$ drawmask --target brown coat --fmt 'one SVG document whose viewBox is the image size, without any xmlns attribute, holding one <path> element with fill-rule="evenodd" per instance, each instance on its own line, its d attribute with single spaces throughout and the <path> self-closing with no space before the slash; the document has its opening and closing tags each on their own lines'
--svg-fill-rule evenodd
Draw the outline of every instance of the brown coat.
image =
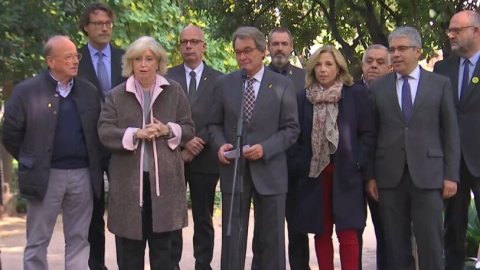
<svg viewBox="0 0 480 270">
<path fill-rule="evenodd" d="M 120 237 L 142 240 L 142 224 L 140 200 L 142 171 L 140 165 L 143 161 L 141 141 L 134 151 L 125 149 L 124 135 L 128 128 L 141 128 L 143 124 L 143 106 L 134 92 L 133 77 L 126 82 L 117 86 L 108 94 L 98 122 L 100 140 L 113 151 L 109 166 L 109 172 L 110 184 L 109 188 L 108 227 L 111 232 Z M 156 142 L 158 173 L 160 193 L 158 197 L 156 191 L 154 155 L 150 152 L 149 158 L 150 184 L 152 203 L 153 232 L 163 232 L 176 230 L 187 226 L 187 213 L 186 190 L 184 175 L 184 165 L 179 146 L 172 150 L 165 138 L 158 138 Z M 186 143 L 194 137 L 194 126 L 188 101 L 179 84 L 174 81 L 158 76 L 157 85 L 153 92 L 152 99 L 152 108 L 153 116 L 165 124 L 170 122 L 178 124 L 182 131 L 181 142 Z"/>
</svg>

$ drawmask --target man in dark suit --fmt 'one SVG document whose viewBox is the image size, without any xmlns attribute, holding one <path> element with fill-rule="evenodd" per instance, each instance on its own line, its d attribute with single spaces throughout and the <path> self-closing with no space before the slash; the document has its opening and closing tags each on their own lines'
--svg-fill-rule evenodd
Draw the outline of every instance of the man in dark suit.
<svg viewBox="0 0 480 270">
<path fill-rule="evenodd" d="M 297 189 L 296 188 L 298 176 L 292 173 L 291 164 L 290 160 L 293 159 L 287 150 L 287 165 L 289 166 L 288 181 L 288 191 L 286 197 L 286 215 L 288 234 L 288 253 L 290 266 L 291 270 L 306 270 L 310 269 L 309 264 L 309 244 L 308 235 L 297 231 L 295 224 L 295 205 Z M 268 67 L 270 70 L 283 75 L 290 79 L 293 83 L 297 93 L 305 89 L 305 70 L 294 66 L 289 61 L 293 51 L 294 51 L 292 35 L 288 29 L 284 28 L 275 28 L 269 32 L 268 43 L 268 48 L 271 58 L 271 63 Z M 256 265 L 257 257 L 253 257 L 253 264 Z M 256 247 L 256 241 L 254 236 L 254 242 L 253 247 Z"/>
<path fill-rule="evenodd" d="M 221 163 L 220 172 L 223 211 L 222 212 L 222 251 L 221 268 L 232 270 L 244 269 L 250 205 L 252 197 L 255 205 L 255 229 L 259 243 L 253 254 L 261 257 L 261 270 L 282 270 L 286 269 L 285 258 L 285 200 L 288 183 L 285 151 L 295 143 L 299 133 L 298 114 L 294 87 L 290 80 L 264 67 L 262 62 L 266 54 L 266 37 L 255 27 L 240 27 L 234 34 L 233 42 L 237 61 L 240 67 L 246 71 L 246 78 L 242 78 L 242 72 L 238 71 L 222 76 L 217 79 L 209 129 L 213 145 L 218 151 L 218 157 Z M 236 142 L 236 131 L 243 92 L 242 85 L 245 79 L 245 112 L 242 145 L 251 147 L 244 151 L 241 160 L 243 176 L 237 181 L 243 181 L 242 192 L 238 193 L 238 182 L 232 195 L 234 162 L 226 157 L 225 153 L 233 149 Z M 227 238 L 228 218 L 232 210 L 231 235 Z M 232 209 L 229 202 L 234 194 L 235 200 Z"/>
<path fill-rule="evenodd" d="M 121 59 L 125 51 L 110 44 L 115 17 L 113 10 L 108 6 L 102 3 L 94 3 L 87 7 L 81 17 L 81 29 L 88 38 L 88 44 L 78 50 L 84 56 L 79 64 L 78 73 L 78 77 L 86 79 L 96 86 L 103 101 L 109 90 L 125 80 L 121 75 Z M 106 270 L 104 259 L 105 255 L 105 223 L 103 218 L 105 209 L 105 202 L 104 185 L 102 181 L 102 193 L 99 199 L 95 199 L 89 233 L 89 241 L 91 245 L 90 251 L 89 264 L 90 269 L 95 270 Z M 102 169 L 108 176 L 108 163 L 110 152 L 104 148 L 102 151 Z"/>
<path fill-rule="evenodd" d="M 477 213 L 480 214 L 480 142 L 479 138 L 480 134 L 480 86 L 479 82 L 480 74 L 479 60 L 480 54 L 480 15 L 473 11 L 461 11 L 453 16 L 447 31 L 450 39 L 451 50 L 456 54 L 436 64 L 433 71 L 449 77 L 453 88 L 453 98 L 455 103 L 460 133 L 461 147 L 460 183 L 458 187 L 457 195 L 446 202 L 444 226 L 445 230 L 445 248 L 446 270 L 464 269 L 466 235 L 468 220 L 468 213 L 471 197 L 471 190 L 474 194 Z"/>
<path fill-rule="evenodd" d="M 196 136 L 191 141 L 184 145 L 182 153 L 185 164 L 185 179 L 189 186 L 194 226 L 193 244 L 196 270 L 212 270 L 210 264 L 213 256 L 214 240 L 214 230 L 212 220 L 214 208 L 215 191 L 219 178 L 218 169 L 219 165 L 215 149 L 211 146 L 207 129 L 207 123 L 211 106 L 215 79 L 223 74 L 203 63 L 203 57 L 207 47 L 203 31 L 197 26 L 191 25 L 184 28 L 180 35 L 180 51 L 184 62 L 168 70 L 167 77 L 179 82 L 189 100 L 195 127 Z M 178 264 L 180 260 L 182 251 L 182 229 L 174 234 L 172 242 L 172 264 L 179 269 Z"/>
<path fill-rule="evenodd" d="M 379 200 L 380 212 L 387 240 L 388 270 L 415 270 L 411 241 L 411 232 L 412 228 L 417 241 L 419 269 L 443 269 L 443 229 L 442 222 L 443 198 L 451 197 L 456 193 L 459 176 L 460 150 L 460 141 L 450 81 L 446 77 L 425 71 L 419 67 L 418 60 L 421 54 L 421 37 L 414 27 L 400 27 L 389 35 L 389 49 L 394 72 L 374 81 L 370 87 L 373 94 L 374 108 L 377 120 L 377 141 L 375 159 L 375 179 L 368 180 L 367 189 L 370 196 Z"/>
<path fill-rule="evenodd" d="M 380 44 L 371 44 L 366 50 L 362 60 L 362 64 L 363 78 L 362 82 L 367 88 L 367 92 L 370 99 L 374 99 L 369 88 L 373 81 L 389 73 L 391 66 L 388 48 Z M 388 270 L 386 247 L 386 241 L 383 226 L 381 222 L 379 210 L 378 201 L 374 198 L 367 196 L 367 200 L 370 211 L 370 215 L 374 226 L 377 244 L 376 249 L 376 260 L 377 270 Z"/>
</svg>

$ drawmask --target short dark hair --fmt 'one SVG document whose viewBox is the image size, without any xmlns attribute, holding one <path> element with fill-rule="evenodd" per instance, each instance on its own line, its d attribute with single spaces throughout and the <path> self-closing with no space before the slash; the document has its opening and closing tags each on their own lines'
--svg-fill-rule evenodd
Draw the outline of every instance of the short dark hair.
<svg viewBox="0 0 480 270">
<path fill-rule="evenodd" d="M 268 44 L 270 44 L 272 37 L 273 34 L 276 33 L 286 33 L 288 34 L 290 39 L 290 43 L 293 43 L 293 37 L 291 33 L 287 28 L 283 27 L 277 27 L 273 29 L 272 29 L 269 34 L 268 39 Z"/>
<path fill-rule="evenodd" d="M 92 3 L 91 5 L 87 6 L 80 18 L 80 28 L 83 33 L 88 37 L 88 33 L 83 29 L 90 23 L 90 14 L 95 13 L 98 11 L 105 11 L 113 22 L 116 18 L 116 16 L 113 10 L 107 5 L 103 3 Z"/>
</svg>

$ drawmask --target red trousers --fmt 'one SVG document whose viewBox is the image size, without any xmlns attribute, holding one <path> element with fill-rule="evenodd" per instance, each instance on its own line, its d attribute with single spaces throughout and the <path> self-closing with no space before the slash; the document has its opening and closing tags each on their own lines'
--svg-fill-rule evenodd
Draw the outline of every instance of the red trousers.
<svg viewBox="0 0 480 270">
<path fill-rule="evenodd" d="M 333 208 L 333 201 L 332 197 L 334 165 L 330 163 L 324 170 L 322 173 L 324 186 L 323 194 L 324 214 L 324 235 L 315 235 L 315 246 L 318 263 L 320 270 L 334 270 L 334 266 L 333 262 L 334 256 L 334 251 L 332 239 L 334 221 Z M 359 266 L 359 244 L 357 230 L 344 230 L 340 231 L 336 231 L 340 246 L 340 258 L 342 270 L 358 270 Z"/>
</svg>

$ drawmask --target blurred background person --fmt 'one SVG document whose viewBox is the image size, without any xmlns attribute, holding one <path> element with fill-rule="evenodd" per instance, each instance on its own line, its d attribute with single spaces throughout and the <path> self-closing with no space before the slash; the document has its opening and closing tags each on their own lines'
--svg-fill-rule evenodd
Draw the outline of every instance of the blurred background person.
<svg viewBox="0 0 480 270">
<path fill-rule="evenodd" d="M 125 51 L 111 44 L 115 15 L 114 11 L 107 5 L 103 3 L 94 3 L 86 7 L 80 19 L 80 27 L 82 32 L 88 37 L 88 44 L 78 50 L 84 56 L 78 67 L 78 76 L 87 80 L 95 85 L 103 101 L 107 93 L 115 86 L 125 81 L 125 78 L 121 76 L 121 63 L 122 57 Z M 89 241 L 90 245 L 89 268 L 92 270 L 106 270 L 105 261 L 105 223 L 104 219 L 105 205 L 105 192 L 104 181 L 102 181 L 101 193 L 100 197 L 94 199 L 92 218 L 89 230 Z M 108 175 L 108 164 L 110 153 L 106 148 L 102 148 L 102 171 Z"/>
<path fill-rule="evenodd" d="M 373 112 L 363 85 L 353 83 L 352 77 L 348 72 L 346 61 L 339 51 L 332 46 L 322 46 L 308 60 L 306 70 L 306 90 L 298 94 L 299 118 L 301 133 L 295 147 L 297 157 L 293 165 L 299 175 L 297 202 L 297 226 L 300 231 L 315 234 L 315 247 L 320 270 L 334 270 L 332 236 L 334 223 L 340 246 L 340 257 L 342 269 L 357 270 L 360 264 L 359 231 L 365 227 L 366 221 L 365 179 L 373 178 L 371 159 L 375 141 Z"/>
<path fill-rule="evenodd" d="M 99 133 L 101 141 L 112 150 L 109 169 L 111 179 L 109 195 L 108 228 L 116 236 L 117 262 L 120 270 L 127 269 L 144 269 L 144 256 L 147 241 L 149 246 L 150 267 L 154 270 L 170 270 L 171 243 L 172 231 L 187 227 L 187 208 L 183 161 L 179 144 L 189 142 L 195 134 L 188 101 L 180 85 L 176 82 L 163 77 L 167 69 L 168 61 L 166 53 L 160 44 L 151 37 L 144 36 L 138 39 L 129 46 L 123 59 L 122 72 L 123 76 L 128 77 L 127 81 L 112 89 L 108 95 L 99 122 Z"/>
<path fill-rule="evenodd" d="M 362 82 L 366 87 L 369 99 L 373 99 L 372 94 L 368 87 L 372 82 L 390 72 L 391 67 L 390 56 L 388 50 L 388 48 L 380 44 L 371 44 L 366 50 L 362 60 L 362 65 L 363 77 Z M 377 270 L 386 270 L 388 269 L 386 249 L 386 240 L 384 234 L 384 229 L 380 218 L 378 201 L 374 198 L 367 196 L 367 200 L 370 211 L 370 215 L 374 226 L 377 246 L 376 247 L 376 260 Z M 362 249 L 362 244 L 360 247 L 360 256 Z M 361 243 L 363 243 L 363 239 L 361 238 Z"/>
</svg>

